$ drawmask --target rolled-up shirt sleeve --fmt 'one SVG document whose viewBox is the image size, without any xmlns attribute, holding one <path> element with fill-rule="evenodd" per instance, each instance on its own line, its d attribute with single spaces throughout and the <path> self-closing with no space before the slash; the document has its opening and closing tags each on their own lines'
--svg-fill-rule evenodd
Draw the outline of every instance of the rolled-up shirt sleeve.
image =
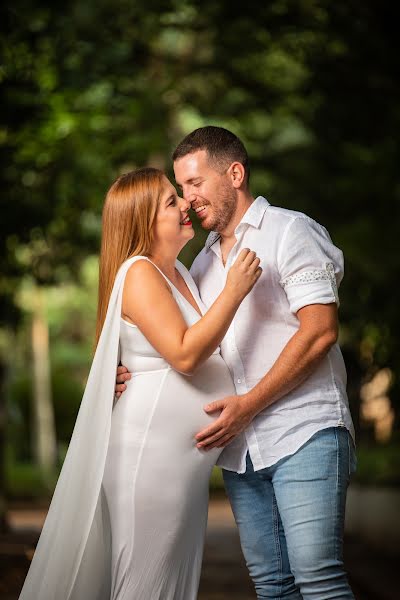
<svg viewBox="0 0 400 600">
<path fill-rule="evenodd" d="M 280 284 L 283 288 L 287 296 L 291 312 L 295 314 L 299 310 L 305 306 L 313 304 L 324 304 L 335 303 L 339 306 L 338 289 L 344 273 L 343 254 L 341 250 L 334 245 L 326 229 L 308 217 L 299 216 L 289 223 L 282 238 L 278 254 L 278 267 L 280 275 Z"/>
</svg>

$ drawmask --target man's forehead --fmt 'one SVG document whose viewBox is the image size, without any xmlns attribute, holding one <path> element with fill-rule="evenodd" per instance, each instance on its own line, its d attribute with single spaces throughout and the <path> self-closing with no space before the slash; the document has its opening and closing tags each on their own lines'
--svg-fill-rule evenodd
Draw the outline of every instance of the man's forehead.
<svg viewBox="0 0 400 600">
<path fill-rule="evenodd" d="M 190 183 L 191 181 L 200 177 L 211 168 L 207 159 L 207 153 L 203 149 L 198 151 L 194 152 L 177 159 L 174 163 L 174 170 L 177 183 Z"/>
</svg>

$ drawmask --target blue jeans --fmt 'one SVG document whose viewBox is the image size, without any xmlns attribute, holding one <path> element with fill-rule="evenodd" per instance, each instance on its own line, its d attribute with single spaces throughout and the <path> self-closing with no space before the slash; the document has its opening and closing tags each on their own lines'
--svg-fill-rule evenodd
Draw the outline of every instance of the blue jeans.
<svg viewBox="0 0 400 600">
<path fill-rule="evenodd" d="M 259 599 L 316 600 L 354 600 L 343 565 L 343 537 L 346 494 L 351 472 L 355 471 L 355 455 L 351 436 L 344 427 L 322 429 L 316 434 L 294 454 L 284 458 L 272 466 L 255 472 L 249 454 L 247 458 L 247 470 L 243 475 L 223 470 L 225 485 L 239 530 L 242 549 Z"/>
</svg>

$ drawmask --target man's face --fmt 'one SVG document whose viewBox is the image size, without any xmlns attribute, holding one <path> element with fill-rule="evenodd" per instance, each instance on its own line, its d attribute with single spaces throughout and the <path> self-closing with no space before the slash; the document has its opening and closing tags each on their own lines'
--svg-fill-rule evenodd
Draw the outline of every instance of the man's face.
<svg viewBox="0 0 400 600">
<path fill-rule="evenodd" d="M 201 222 L 202 228 L 219 232 L 223 232 L 228 225 L 235 211 L 237 200 L 237 192 L 230 180 L 228 172 L 221 174 L 211 166 L 205 150 L 201 150 L 185 156 L 175 161 L 174 168 L 176 182 L 182 189 L 184 198 L 191 202 L 192 206 Z"/>
</svg>

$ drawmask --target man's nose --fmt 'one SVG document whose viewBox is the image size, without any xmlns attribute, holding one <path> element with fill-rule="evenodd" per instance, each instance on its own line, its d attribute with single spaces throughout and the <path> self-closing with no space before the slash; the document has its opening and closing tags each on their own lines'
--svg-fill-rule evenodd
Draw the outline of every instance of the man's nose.
<svg viewBox="0 0 400 600">
<path fill-rule="evenodd" d="M 182 191 L 182 195 L 184 199 L 191 203 L 193 203 L 194 202 L 196 198 L 196 194 L 192 192 L 191 192 L 187 189 L 183 189 Z"/>
</svg>

